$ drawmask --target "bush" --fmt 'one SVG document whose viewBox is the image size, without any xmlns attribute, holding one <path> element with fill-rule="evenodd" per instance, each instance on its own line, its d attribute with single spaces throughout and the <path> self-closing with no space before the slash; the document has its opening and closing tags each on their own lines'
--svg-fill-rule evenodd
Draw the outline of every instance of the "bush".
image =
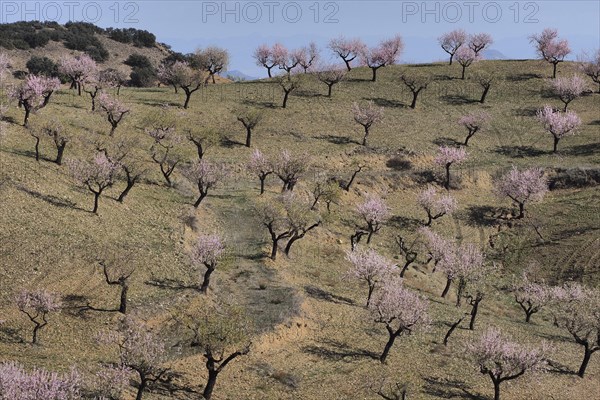
<svg viewBox="0 0 600 400">
<path fill-rule="evenodd" d="M 50 34 L 44 31 L 40 31 L 42 32 L 35 33 L 31 33 L 24 36 L 23 40 L 28 43 L 29 47 L 31 48 L 42 47 L 46 45 L 49 41 L 50 39 Z"/>
<path fill-rule="evenodd" d="M 149 69 L 153 69 L 153 67 L 151 61 L 146 56 L 138 54 L 131 54 L 123 63 L 133 68 Z"/>
<path fill-rule="evenodd" d="M 577 168 L 557 168 L 555 171 L 555 175 L 549 179 L 549 186 L 550 190 L 591 187 L 600 185 L 600 168 L 583 168 L 579 167 Z"/>
<path fill-rule="evenodd" d="M 153 67 L 142 68 L 134 67 L 130 75 L 130 80 L 129 85 L 135 87 L 151 87 L 155 85 L 156 79 L 156 74 Z"/>
<path fill-rule="evenodd" d="M 46 57 L 33 56 L 26 62 L 26 67 L 30 74 L 39 75 L 43 75 L 49 77 L 59 77 L 57 64 L 50 59 Z"/>
</svg>

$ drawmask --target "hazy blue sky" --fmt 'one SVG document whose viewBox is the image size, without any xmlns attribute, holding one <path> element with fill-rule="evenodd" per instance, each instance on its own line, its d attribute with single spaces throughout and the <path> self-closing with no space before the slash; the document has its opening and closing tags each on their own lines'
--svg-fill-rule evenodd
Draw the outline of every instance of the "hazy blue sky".
<svg viewBox="0 0 600 400">
<path fill-rule="evenodd" d="M 190 52 L 201 46 L 215 44 L 229 49 L 232 56 L 231 69 L 237 69 L 252 75 L 264 75 L 263 70 L 254 65 L 251 55 L 254 48 L 261 43 L 281 42 L 291 47 L 301 46 L 314 39 L 323 49 L 326 58 L 330 54 L 325 48 L 327 40 L 340 34 L 361 37 L 370 45 L 385 37 L 400 34 L 404 38 L 406 47 L 402 57 L 402 62 L 425 62 L 445 59 L 445 54 L 437 45 L 436 39 L 442 32 L 461 27 L 469 32 L 488 32 L 496 39 L 492 48 L 511 58 L 533 58 L 534 52 L 526 37 L 547 27 L 557 27 L 562 37 L 570 40 L 573 50 L 572 59 L 582 50 L 591 50 L 600 47 L 600 1 L 378 1 L 201 1 L 197 0 L 181 1 L 57 1 L 25 2 L 0 0 L 1 22 L 27 19 L 58 20 L 63 23 L 70 19 L 93 22 L 101 26 L 130 27 L 149 30 L 155 34 L 159 41 L 170 44 L 175 51 Z"/>
</svg>

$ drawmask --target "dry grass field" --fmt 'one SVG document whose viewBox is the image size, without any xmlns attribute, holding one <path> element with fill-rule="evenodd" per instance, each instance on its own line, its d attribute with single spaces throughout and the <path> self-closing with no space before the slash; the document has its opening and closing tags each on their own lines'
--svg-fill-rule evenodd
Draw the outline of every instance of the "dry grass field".
<svg viewBox="0 0 600 400">
<path fill-rule="evenodd" d="M 356 69 L 326 97 L 326 86 L 310 75 L 301 76 L 301 88 L 291 96 L 286 109 L 280 108 L 283 95 L 277 83 L 267 80 L 206 86 L 192 95 L 190 109 L 182 110 L 183 93 L 175 94 L 172 88 L 121 89 L 120 99 L 132 109 L 115 132 L 115 138 L 132 138 L 150 173 L 121 204 L 115 200 L 125 183 L 120 180 L 101 196 L 98 216 L 90 213 L 93 195 L 75 185 L 66 168 L 48 161 L 56 152 L 49 139 L 41 143 L 42 160 L 37 163 L 33 154 L 34 140 L 21 125 L 23 113 L 13 103 L 7 113 L 8 133 L 0 144 L 0 321 L 0 361 L 11 360 L 61 371 L 75 364 L 86 374 L 93 375 L 101 362 L 117 361 L 115 350 L 96 343 L 95 336 L 119 319 L 118 313 L 77 311 L 82 304 L 110 308 L 118 304 L 118 291 L 106 285 L 97 260 L 107 255 L 118 255 L 136 267 L 129 294 L 129 311 L 157 328 L 169 345 L 179 342 L 170 329 L 179 314 L 206 302 L 196 290 L 159 287 L 149 283 L 166 278 L 194 284 L 198 274 L 191 271 L 185 247 L 198 233 L 219 233 L 226 238 L 227 255 L 215 273 L 207 297 L 240 305 L 254 322 L 255 333 L 250 353 L 236 360 L 219 376 L 214 399 L 377 399 L 368 386 L 382 377 L 409 385 L 409 399 L 489 399 L 493 393 L 491 382 L 464 358 L 464 344 L 492 324 L 527 343 L 552 342 L 554 369 L 503 384 L 503 400 L 600 399 L 600 355 L 593 356 L 585 379 L 574 375 L 584 353 L 565 331 L 553 326 L 550 313 L 543 309 L 529 324 L 507 288 L 533 262 L 551 283 L 576 277 L 597 288 L 600 284 L 600 186 L 573 187 L 550 191 L 542 203 L 530 205 L 528 217 L 507 229 L 508 253 L 503 256 L 504 268 L 495 285 L 497 291 L 483 302 L 475 331 L 459 328 L 446 348 L 441 342 L 454 314 L 454 293 L 442 300 L 444 276 L 425 265 L 424 255 L 406 275 L 406 284 L 429 298 L 433 327 L 425 333 L 398 338 L 385 365 L 374 359 L 388 339 L 384 328 L 372 322 L 364 306 L 365 286 L 343 277 L 350 265 L 345 259 L 356 218 L 355 207 L 368 193 L 380 194 L 391 207 L 393 216 L 370 245 L 390 258 L 403 262 L 394 238 L 399 235 L 412 239 L 425 216 L 415 201 L 428 176 L 442 173 L 432 162 L 438 146 L 464 140 L 466 133 L 456 120 L 468 111 L 483 109 L 492 115 L 490 127 L 477 133 L 470 142 L 468 161 L 454 170 L 459 212 L 434 222 L 433 229 L 447 236 L 483 246 L 490 259 L 500 256 L 487 247 L 488 237 L 507 223 L 495 218 L 512 205 L 492 192 L 492 179 L 512 166 L 543 166 L 552 178 L 557 168 L 600 168 L 600 94 L 588 94 L 570 103 L 583 121 L 579 134 L 561 140 L 558 154 L 552 154 L 552 140 L 533 116 L 545 103 L 558 107 L 561 101 L 545 94 L 551 67 L 536 60 L 482 61 L 467 70 L 467 80 L 459 80 L 460 66 L 441 64 L 394 66 L 380 69 L 377 83 L 370 82 L 370 69 Z M 320 205 L 323 224 L 297 243 L 288 258 L 282 252 L 276 261 L 269 260 L 268 231 L 258 223 L 254 211 L 259 201 L 259 182 L 245 167 L 255 147 L 272 157 L 284 149 L 307 156 L 310 168 L 294 190 L 308 192 L 313 177 L 319 169 L 348 180 L 355 161 L 366 165 L 351 189 L 328 212 Z M 144 133 L 145 121 L 167 103 L 177 117 L 179 127 L 214 128 L 221 134 L 218 142 L 207 150 L 206 160 L 226 163 L 231 171 L 225 182 L 211 192 L 197 210 L 192 206 L 196 193 L 177 169 L 173 187 L 168 188 L 148 152 L 153 140 Z M 56 117 L 71 137 L 64 158 L 85 158 L 93 155 L 93 142 L 108 139 L 109 125 L 101 114 L 90 112 L 90 101 L 63 86 L 46 107 L 31 118 L 32 125 Z M 13 296 L 21 287 L 43 287 L 62 294 L 64 307 L 41 333 L 41 345 L 28 344 L 30 324 L 14 305 Z M 202 355 L 173 350 L 169 365 L 178 373 L 177 384 L 194 390 L 177 392 L 149 391 L 144 399 L 198 399 L 206 378 Z M 352 102 L 371 100 L 386 109 L 383 123 L 373 126 L 368 148 L 360 145 L 361 127 L 354 123 L 350 110 Z M 245 131 L 231 111 L 241 105 L 264 108 L 266 117 L 254 131 L 253 148 L 244 147 Z M 398 79 L 404 68 L 433 77 L 414 110 L 409 108 L 410 94 Z M 469 77 L 478 69 L 498 76 L 485 104 L 479 104 L 480 86 Z M 263 198 L 276 198 L 281 185 L 271 174 Z M 188 160 L 194 160 L 196 148 L 185 140 L 176 149 Z M 562 63 L 558 75 L 567 76 L 574 72 L 574 64 Z"/>
</svg>

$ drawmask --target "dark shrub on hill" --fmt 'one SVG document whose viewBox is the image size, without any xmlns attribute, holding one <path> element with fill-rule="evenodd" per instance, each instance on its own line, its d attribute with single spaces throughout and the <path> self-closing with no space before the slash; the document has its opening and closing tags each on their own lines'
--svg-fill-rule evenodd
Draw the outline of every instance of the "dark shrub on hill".
<svg viewBox="0 0 600 400">
<path fill-rule="evenodd" d="M 550 178 L 549 183 L 549 187 L 551 190 L 589 187 L 600 185 L 600 168 L 584 168 L 578 167 L 576 168 L 557 168 L 555 171 L 555 175 Z"/>
<path fill-rule="evenodd" d="M 124 29 L 112 28 L 108 28 L 106 31 L 110 39 L 123 43 L 131 43 L 137 47 L 153 47 L 156 43 L 156 39 L 155 35 L 149 32 L 144 30 L 140 30 L 132 28 Z"/>
<path fill-rule="evenodd" d="M 129 85 L 135 87 L 150 87 L 154 86 L 157 78 L 154 68 L 150 66 L 144 68 L 134 67 L 130 75 L 130 80 Z"/>
<path fill-rule="evenodd" d="M 133 68 L 140 68 L 144 69 L 153 68 L 151 61 L 146 56 L 138 54 L 131 54 L 123 63 Z"/>
<path fill-rule="evenodd" d="M 27 61 L 26 66 L 30 74 L 38 75 L 42 75 L 50 77 L 59 77 L 58 68 L 56 64 L 50 58 L 44 57 L 33 56 Z"/>
<path fill-rule="evenodd" d="M 42 47 L 46 45 L 50 40 L 50 36 L 48 32 L 44 31 L 34 33 L 26 34 L 23 39 L 26 43 L 27 42 L 30 48 Z"/>
</svg>

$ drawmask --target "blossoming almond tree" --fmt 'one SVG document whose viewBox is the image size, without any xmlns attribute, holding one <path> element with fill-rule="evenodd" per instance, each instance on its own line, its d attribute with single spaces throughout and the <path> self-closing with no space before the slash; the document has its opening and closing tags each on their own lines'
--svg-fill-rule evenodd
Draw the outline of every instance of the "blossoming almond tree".
<svg viewBox="0 0 600 400">
<path fill-rule="evenodd" d="M 452 165 L 457 164 L 464 162 L 467 158 L 468 154 L 464 148 L 443 146 L 438 147 L 438 154 L 434 160 L 435 164 L 439 165 L 444 167 L 446 173 L 445 176 L 444 186 L 448 191 L 451 187 L 450 182 L 451 175 L 450 174 L 450 169 Z"/>
<path fill-rule="evenodd" d="M 188 180 L 198 187 L 199 195 L 193 206 L 197 208 L 205 197 L 208 195 L 209 190 L 213 188 L 221 182 L 226 173 L 224 166 L 211 163 L 203 159 L 196 161 L 184 170 L 184 174 Z"/>
<path fill-rule="evenodd" d="M 211 275 L 215 271 L 217 264 L 225 249 L 223 241 L 221 237 L 217 235 L 201 235 L 195 240 L 190 253 L 191 260 L 194 267 L 197 267 L 203 264 L 206 269 L 199 287 L 199 291 L 204 294 L 207 292 L 210 282 Z"/>
<path fill-rule="evenodd" d="M 62 74 L 68 77 L 71 81 L 71 89 L 77 88 L 80 97 L 83 86 L 88 80 L 92 76 L 97 73 L 98 67 L 95 61 L 86 54 L 81 54 L 81 55 L 73 57 L 66 56 L 59 61 L 58 71 Z"/>
<path fill-rule="evenodd" d="M 464 142 L 464 145 L 467 146 L 469 141 L 480 129 L 484 128 L 488 124 L 492 117 L 487 112 L 483 111 L 477 111 L 466 114 L 459 119 L 458 124 L 464 126 L 468 131 L 467 136 Z"/>
<path fill-rule="evenodd" d="M 515 300 L 523 310 L 525 313 L 525 322 L 530 322 L 531 316 L 539 311 L 551 301 L 553 294 L 552 288 L 551 288 L 545 284 L 530 281 L 528 277 L 525 274 L 520 281 L 515 285 L 514 292 Z"/>
<path fill-rule="evenodd" d="M 495 190 L 497 195 L 508 197 L 518 205 L 520 211 L 516 218 L 523 218 L 525 215 L 525 207 L 527 203 L 541 201 L 548 190 L 548 182 L 541 168 L 531 168 L 520 171 L 514 165 L 511 170 L 495 181 Z"/>
<path fill-rule="evenodd" d="M 371 243 L 372 236 L 380 230 L 382 226 L 390 217 L 390 210 L 385 201 L 376 195 L 371 195 L 362 203 L 356 207 L 356 211 L 364 225 L 359 225 L 359 229 L 367 234 L 367 244 Z M 355 243 L 359 243 L 357 239 Z"/>
<path fill-rule="evenodd" d="M 356 249 L 346 253 L 346 259 L 353 265 L 345 275 L 366 282 L 368 287 L 368 292 L 367 296 L 366 307 L 369 307 L 374 290 L 378 283 L 387 279 L 392 272 L 394 265 L 388 260 L 372 249 L 362 250 L 364 249 Z"/>
<path fill-rule="evenodd" d="M 452 65 L 453 59 L 457 51 L 461 46 L 467 42 L 467 35 L 465 31 L 460 29 L 445 33 L 438 38 L 438 42 L 444 51 L 450 54 L 449 65 Z"/>
<path fill-rule="evenodd" d="M 333 65 L 320 65 L 317 70 L 317 76 L 318 80 L 326 84 L 328 88 L 328 92 L 327 97 L 331 97 L 332 91 L 332 87 L 337 84 L 341 82 L 345 79 L 347 72 L 346 70 L 337 66 L 332 64 Z"/>
<path fill-rule="evenodd" d="M 556 153 L 559 141 L 565 136 L 574 135 L 581 124 L 581 120 L 575 112 L 567 111 L 562 113 L 558 110 L 554 110 L 551 106 L 547 105 L 538 111 L 536 117 L 538 121 L 542 124 L 545 130 L 552 135 L 554 139 L 553 148 L 553 152 Z"/>
<path fill-rule="evenodd" d="M 526 371 L 534 372 L 544 369 L 546 362 L 546 354 L 550 348 L 544 341 L 539 348 L 529 348 L 515 341 L 501 333 L 497 328 L 491 327 L 481 335 L 479 339 L 472 342 L 467 345 L 467 352 L 481 373 L 489 376 L 493 382 L 494 388 L 494 400 L 500 400 L 500 386 L 502 382 L 516 379 L 523 375 Z"/>
<path fill-rule="evenodd" d="M 267 70 L 269 78 L 272 78 L 272 68 L 279 65 L 283 63 L 285 58 L 287 55 L 287 49 L 281 44 L 277 43 L 270 47 L 264 44 L 259 46 L 254 52 L 253 55 L 257 65 L 265 67 Z"/>
<path fill-rule="evenodd" d="M 425 90 L 431 82 L 431 78 L 430 77 L 412 72 L 405 71 L 400 75 L 400 79 L 408 88 L 411 92 L 413 97 L 409 108 L 415 109 L 416 107 L 417 99 L 422 90 Z"/>
<path fill-rule="evenodd" d="M 102 92 L 98 97 L 98 102 L 100 107 L 106 114 L 108 122 L 111 124 L 111 130 L 109 134 L 111 136 L 113 135 L 118 125 L 126 114 L 131 111 L 122 102 L 106 93 Z"/>
<path fill-rule="evenodd" d="M 568 41 L 564 39 L 560 40 L 558 38 L 558 33 L 557 29 L 545 28 L 541 34 L 535 34 L 530 37 L 530 42 L 534 44 L 536 52 L 540 58 L 553 65 L 553 73 L 552 78 L 556 78 L 557 66 L 560 62 L 563 62 L 565 58 L 571 51 Z"/>
<path fill-rule="evenodd" d="M 566 112 L 570 102 L 581 96 L 583 92 L 587 89 L 587 85 L 584 79 L 578 75 L 572 75 L 574 76 L 556 78 L 550 82 L 550 87 L 555 96 L 557 96 L 564 104 L 563 112 Z"/>
<path fill-rule="evenodd" d="M 593 82 L 598 85 L 598 89 L 597 93 L 600 93 L 600 49 L 598 49 L 590 56 L 584 53 L 583 56 L 579 57 L 579 68 L 581 72 L 591 78 Z"/>
<path fill-rule="evenodd" d="M 253 153 L 249 162 L 248 165 L 249 170 L 256 176 L 258 176 L 260 183 L 260 194 L 262 195 L 265 190 L 265 181 L 268 176 L 274 172 L 274 168 L 272 164 L 260 150 L 256 149 Z"/>
<path fill-rule="evenodd" d="M 404 286 L 401 278 L 389 278 L 385 283 L 383 287 L 378 291 L 369 308 L 376 323 L 384 324 L 388 334 L 388 340 L 379 358 L 381 363 L 385 363 L 388 356 L 389 352 L 397 338 L 403 335 L 408 335 L 421 329 L 426 329 L 430 323 L 430 319 L 428 313 L 428 301 L 424 298 Z"/>
<path fill-rule="evenodd" d="M 31 112 L 36 112 L 43 108 L 49 103 L 51 95 L 60 88 L 60 81 L 56 78 L 51 78 L 33 75 L 29 75 L 21 84 L 10 88 L 8 93 L 9 97 L 17 101 L 19 108 L 23 108 L 25 113 L 23 126 L 27 126 Z"/>
<path fill-rule="evenodd" d="M 304 47 L 300 49 L 300 53 L 299 64 L 303 69 L 305 74 L 309 72 L 318 61 L 320 57 L 320 50 L 317 46 L 315 42 L 310 42 L 309 45 Z"/>
<path fill-rule="evenodd" d="M 16 295 L 15 302 L 19 310 L 27 316 L 34 325 L 32 336 L 32 344 L 38 344 L 38 332 L 48 324 L 48 314 L 50 313 L 59 311 L 62 305 L 59 296 L 46 290 L 37 289 L 39 290 L 22 290 Z"/>
<path fill-rule="evenodd" d="M 328 45 L 329 49 L 336 55 L 340 57 L 344 62 L 349 72 L 352 68 L 350 63 L 359 56 L 367 46 L 359 39 L 348 39 L 342 36 L 330 40 Z"/>
<path fill-rule="evenodd" d="M 468 40 L 468 47 L 474 52 L 477 57 L 481 51 L 493 44 L 493 39 L 491 35 L 486 33 L 480 33 L 476 34 L 469 35 Z"/>
<path fill-rule="evenodd" d="M 354 102 L 351 107 L 351 111 L 355 122 L 363 126 L 364 130 L 364 134 L 362 142 L 363 147 L 367 145 L 367 139 L 370 132 L 370 128 L 375 124 L 379 122 L 383 119 L 384 109 L 375 105 L 374 101 L 370 101 L 364 104 L 361 104 Z"/>
<path fill-rule="evenodd" d="M 424 226 L 430 226 L 434 220 L 438 219 L 446 215 L 451 215 L 456 210 L 457 206 L 455 198 L 449 195 L 439 195 L 437 191 L 434 187 L 430 187 L 419 193 L 417 200 L 419 205 L 427 212 L 427 220 Z"/>
<path fill-rule="evenodd" d="M 82 382 L 80 374 L 73 368 L 67 373 L 61 374 L 38 368 L 28 371 L 21 365 L 15 362 L 2 362 L 0 365 L 0 394 L 3 399 L 16 399 L 27 400 L 31 399 L 58 400 L 76 400 L 81 399 L 81 390 Z"/>
<path fill-rule="evenodd" d="M 455 53 L 455 57 L 457 62 L 461 65 L 462 69 L 461 78 L 463 81 L 465 78 L 466 69 L 470 66 L 475 62 L 479 60 L 480 56 L 474 51 L 469 47 L 465 46 L 461 46 Z"/>
<path fill-rule="evenodd" d="M 401 37 L 397 35 L 393 38 L 384 40 L 375 47 L 370 49 L 365 47 L 362 51 L 360 55 L 362 63 L 368 66 L 372 71 L 372 81 L 375 82 L 377 75 L 377 70 L 388 65 L 392 65 L 396 63 L 404 47 Z"/>
<path fill-rule="evenodd" d="M 104 190 L 112 185 L 118 168 L 117 164 L 106 157 L 105 153 L 97 153 L 92 161 L 85 161 L 73 159 L 67 161 L 67 165 L 72 176 L 79 185 L 86 188 L 94 194 L 94 205 L 91 213 L 97 213 L 99 199 Z"/>
</svg>

